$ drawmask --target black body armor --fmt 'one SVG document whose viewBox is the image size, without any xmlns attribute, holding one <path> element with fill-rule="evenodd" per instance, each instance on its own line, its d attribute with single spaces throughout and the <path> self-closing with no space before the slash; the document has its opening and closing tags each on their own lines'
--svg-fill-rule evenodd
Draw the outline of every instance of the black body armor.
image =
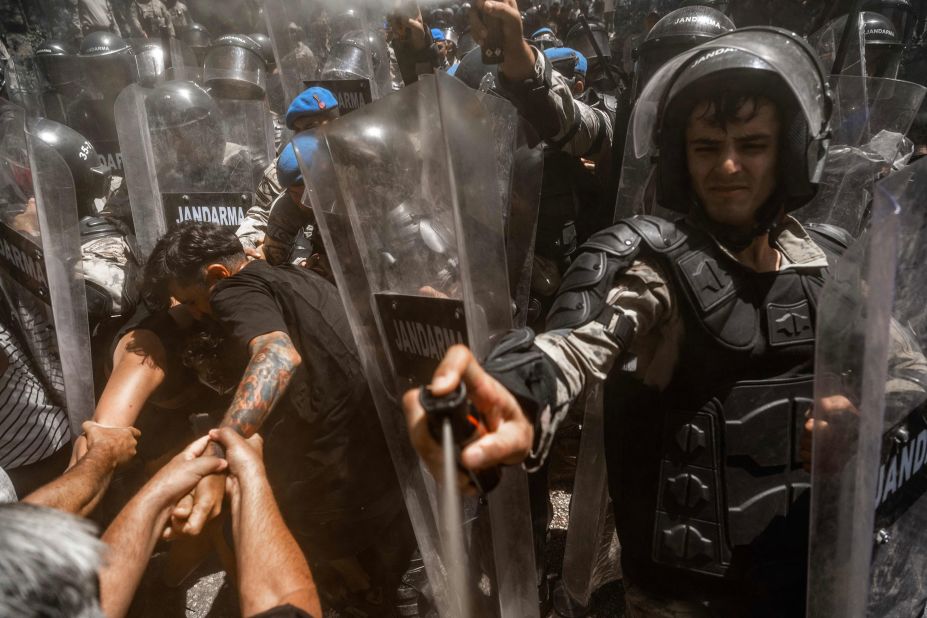
<svg viewBox="0 0 927 618">
<path fill-rule="evenodd" d="M 616 277 L 641 255 L 655 260 L 669 277 L 684 327 L 684 341 L 672 380 L 664 391 L 647 388 L 617 363 L 605 385 L 605 438 L 610 492 L 615 506 L 624 573 L 637 585 L 709 598 L 743 595 L 743 599 L 774 598 L 791 608 L 803 601 L 810 476 L 802 470 L 798 447 L 805 413 L 812 405 L 815 306 L 824 279 L 822 270 L 795 269 L 759 274 L 730 259 L 707 234 L 683 220 L 673 223 L 653 217 L 633 217 L 595 235 L 580 249 L 547 321 L 550 329 L 571 328 L 594 319 L 608 325 L 613 310 L 603 302 Z M 838 230 L 808 228 L 831 261 L 846 245 L 846 236 Z"/>
</svg>

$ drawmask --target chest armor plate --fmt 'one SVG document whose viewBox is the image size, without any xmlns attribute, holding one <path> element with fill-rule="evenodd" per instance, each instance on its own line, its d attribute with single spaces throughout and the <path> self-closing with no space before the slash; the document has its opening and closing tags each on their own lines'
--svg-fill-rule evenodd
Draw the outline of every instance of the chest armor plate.
<svg viewBox="0 0 927 618">
<path fill-rule="evenodd" d="M 730 259 L 706 237 L 692 234 L 686 245 L 665 256 L 674 281 L 685 326 L 685 340 L 677 369 L 662 399 L 659 480 L 652 544 L 652 560 L 659 564 L 712 575 L 728 576 L 732 562 L 742 564 L 741 555 L 751 562 L 771 559 L 766 549 L 789 545 L 778 537 L 793 526 L 784 524 L 791 518 L 807 516 L 793 507 L 810 485 L 810 476 L 800 468 L 799 443 L 805 413 L 812 405 L 815 300 L 823 280 L 821 270 L 788 270 L 776 273 L 754 273 Z"/>
</svg>

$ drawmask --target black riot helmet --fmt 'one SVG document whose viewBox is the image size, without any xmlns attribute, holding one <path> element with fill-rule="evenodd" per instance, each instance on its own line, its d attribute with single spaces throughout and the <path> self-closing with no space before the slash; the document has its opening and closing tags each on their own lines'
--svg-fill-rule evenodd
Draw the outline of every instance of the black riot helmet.
<svg viewBox="0 0 927 618">
<path fill-rule="evenodd" d="M 599 61 L 600 57 L 605 61 L 609 61 L 611 52 L 607 29 L 603 24 L 597 21 L 589 21 L 588 24 L 601 55 L 596 52 L 595 48 L 589 38 L 585 29 L 581 23 L 577 23 L 570 29 L 563 42 L 563 46 L 575 49 L 586 57 L 592 65 Z"/>
<path fill-rule="evenodd" d="M 871 77 L 896 78 L 904 49 L 904 45 L 892 21 L 883 14 L 871 11 L 864 11 L 860 16 L 863 23 L 866 53 L 866 72 Z"/>
<path fill-rule="evenodd" d="M 81 76 L 79 65 L 75 51 L 71 46 L 62 41 L 54 39 L 48 39 L 38 46 L 35 51 L 35 58 L 43 77 L 53 89 L 58 90 L 79 81 Z"/>
<path fill-rule="evenodd" d="M 212 39 L 210 34 L 206 27 L 198 23 L 191 23 L 187 29 L 180 33 L 180 40 L 192 50 L 196 57 L 198 65 L 202 66 L 208 51 L 212 43 Z"/>
<path fill-rule="evenodd" d="M 672 59 L 657 72 L 642 92 L 632 117 L 630 138 L 636 159 L 656 158 L 656 199 L 662 207 L 685 213 L 696 203 L 689 186 L 685 136 L 690 114 L 697 104 L 707 101 L 714 104 L 709 113 L 721 113 L 723 106 L 732 106 L 749 97 L 762 96 L 774 101 L 781 125 L 778 179 L 775 192 L 757 214 L 756 224 L 749 238 L 725 236 L 724 230 L 718 235 L 734 246 L 747 246 L 754 236 L 768 232 L 775 223 L 780 208 L 790 211 L 803 206 L 815 196 L 829 142 L 832 100 L 826 75 L 817 55 L 804 39 L 786 30 L 770 27 L 748 27 L 721 35 Z"/>
<path fill-rule="evenodd" d="M 109 188 L 110 176 L 109 167 L 103 163 L 93 146 L 84 136 L 66 125 L 43 118 L 33 120 L 31 130 L 33 135 L 56 151 L 68 167 L 73 180 L 79 217 L 93 216 L 97 213 L 93 200 L 106 197 Z"/>
<path fill-rule="evenodd" d="M 272 41 L 268 35 L 261 33 L 254 33 L 249 35 L 249 37 L 260 45 L 262 51 L 262 55 L 269 73 L 276 68 L 276 63 Z"/>
<path fill-rule="evenodd" d="M 178 154 L 177 158 L 196 165 L 222 163 L 225 141 L 220 109 L 211 94 L 193 81 L 171 80 L 159 84 L 145 99 L 149 133 L 154 151 L 160 155 L 165 152 Z M 171 159 L 161 157 L 165 162 Z M 183 173 L 187 170 L 176 170 Z"/>
<path fill-rule="evenodd" d="M 911 42 L 917 20 L 917 15 L 910 0 L 869 0 L 863 4 L 863 10 L 880 13 L 892 21 L 896 33 L 902 44 L 906 46 Z"/>
<path fill-rule="evenodd" d="M 233 34 L 220 36 L 210 48 L 204 62 L 204 83 L 209 90 L 220 98 L 237 99 L 256 99 L 264 96 L 267 69 L 261 45 L 247 35 Z"/>
<path fill-rule="evenodd" d="M 128 85 L 136 80 L 137 76 L 133 52 L 129 44 L 119 36 L 107 31 L 95 31 L 83 38 L 80 47 L 79 57 L 83 66 L 83 71 L 88 81 L 97 93 L 107 98 L 114 98 Z"/>
<path fill-rule="evenodd" d="M 632 97 L 636 97 L 656 71 L 667 61 L 678 54 L 735 29 L 735 24 L 725 15 L 716 9 L 705 6 L 690 6 L 675 10 L 663 17 L 653 26 L 636 52 L 636 62 Z"/>
<path fill-rule="evenodd" d="M 80 51 L 81 56 L 90 57 L 103 57 L 118 54 L 130 54 L 130 47 L 126 41 L 119 36 L 109 31 L 95 31 L 83 38 L 81 42 Z"/>
<path fill-rule="evenodd" d="M 195 125 L 205 123 L 220 126 L 220 111 L 216 102 L 206 90 L 194 82 L 181 80 L 171 80 L 160 84 L 145 98 L 149 130 L 153 132 L 172 130 L 186 130 Z"/>
</svg>

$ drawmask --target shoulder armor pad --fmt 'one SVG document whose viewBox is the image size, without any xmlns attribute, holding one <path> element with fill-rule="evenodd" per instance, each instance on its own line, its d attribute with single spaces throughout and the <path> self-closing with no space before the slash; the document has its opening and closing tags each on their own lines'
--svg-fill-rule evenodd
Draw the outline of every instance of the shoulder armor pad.
<svg viewBox="0 0 927 618">
<path fill-rule="evenodd" d="M 846 249 L 856 240 L 847 230 L 830 224 L 818 223 L 809 223 L 803 225 L 814 241 L 825 251 L 829 258 L 833 255 L 837 257 L 841 256 Z"/>
<path fill-rule="evenodd" d="M 606 299 L 616 275 L 629 267 L 639 251 L 640 237 L 627 225 L 619 223 L 596 234 L 586 242 L 563 277 L 560 289 L 547 317 L 547 329 L 554 330 L 576 328 L 597 318 L 606 308 Z"/>
<path fill-rule="evenodd" d="M 611 94 L 601 94 L 601 102 L 602 108 L 606 111 L 611 114 L 616 114 L 618 107 L 618 98 Z"/>
<path fill-rule="evenodd" d="M 687 234 L 674 223 L 659 217 L 648 215 L 638 215 L 622 221 L 633 229 L 644 241 L 650 249 L 657 253 L 666 253 L 677 248 L 687 240 Z"/>
<path fill-rule="evenodd" d="M 615 257 L 626 257 L 637 251 L 641 240 L 641 235 L 624 220 L 592 235 L 582 246 L 580 251 L 600 251 Z"/>
<path fill-rule="evenodd" d="M 84 217 L 79 220 L 79 232 L 81 241 L 85 242 L 99 238 L 116 236 L 120 237 L 124 235 L 117 225 L 105 218 L 94 216 Z"/>
</svg>

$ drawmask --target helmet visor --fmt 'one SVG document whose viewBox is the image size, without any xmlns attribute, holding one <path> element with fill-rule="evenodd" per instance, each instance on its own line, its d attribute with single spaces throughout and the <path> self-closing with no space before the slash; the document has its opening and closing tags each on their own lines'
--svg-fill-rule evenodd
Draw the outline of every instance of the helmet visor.
<svg viewBox="0 0 927 618">
<path fill-rule="evenodd" d="M 814 137 L 823 136 L 827 129 L 831 109 L 831 101 L 823 71 L 812 49 L 802 40 L 782 30 L 761 27 L 743 29 L 722 35 L 675 57 L 658 70 L 642 92 L 632 114 L 631 127 L 635 158 L 656 154 L 656 132 L 659 127 L 661 108 L 670 91 L 683 74 L 703 61 L 718 55 L 738 51 L 759 59 L 779 74 L 803 113 L 809 128 L 809 134 Z"/>
<path fill-rule="evenodd" d="M 212 48 L 206 56 L 204 75 L 206 86 L 219 97 L 244 99 L 259 98 L 264 95 L 266 70 L 264 60 L 257 54 L 245 48 L 229 45 L 223 45 Z"/>
</svg>

